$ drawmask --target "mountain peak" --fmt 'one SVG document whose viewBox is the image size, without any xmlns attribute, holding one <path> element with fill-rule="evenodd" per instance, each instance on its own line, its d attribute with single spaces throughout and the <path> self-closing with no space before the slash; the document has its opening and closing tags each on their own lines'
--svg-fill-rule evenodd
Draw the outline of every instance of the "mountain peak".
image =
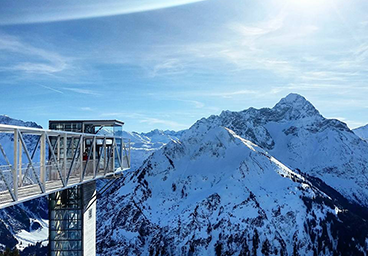
<svg viewBox="0 0 368 256">
<path fill-rule="evenodd" d="M 279 103 L 275 104 L 277 105 L 281 103 L 282 104 L 294 104 L 292 105 L 299 104 L 308 104 L 312 105 L 307 99 L 299 94 L 295 93 L 290 93 L 285 97 L 280 100 Z"/>
<path fill-rule="evenodd" d="M 286 97 L 281 99 L 274 107 L 273 110 L 277 111 L 277 112 L 285 118 L 289 120 L 292 119 L 299 119 L 309 117 L 316 116 L 320 117 L 321 116 L 317 109 L 310 103 L 307 99 L 300 95 L 295 93 L 291 93 L 286 96 Z"/>
</svg>

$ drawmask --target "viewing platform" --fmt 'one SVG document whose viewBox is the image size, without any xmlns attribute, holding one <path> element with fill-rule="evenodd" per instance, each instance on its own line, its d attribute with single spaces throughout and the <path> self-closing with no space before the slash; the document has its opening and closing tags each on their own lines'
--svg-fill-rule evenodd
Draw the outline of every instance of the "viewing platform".
<svg viewBox="0 0 368 256">
<path fill-rule="evenodd" d="M 130 168 L 130 141 L 125 141 L 121 136 L 123 122 L 115 120 L 69 120 L 67 121 L 50 121 L 50 130 L 0 124 L 0 209 L 26 201 L 102 178 L 112 178 L 121 175 L 123 171 Z"/>
</svg>

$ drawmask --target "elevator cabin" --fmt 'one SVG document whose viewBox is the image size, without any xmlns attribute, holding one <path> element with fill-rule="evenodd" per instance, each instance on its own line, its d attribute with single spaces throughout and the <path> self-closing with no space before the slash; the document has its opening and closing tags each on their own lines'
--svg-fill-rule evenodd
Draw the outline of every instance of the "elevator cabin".
<svg viewBox="0 0 368 256">
<path fill-rule="evenodd" d="M 95 181 L 90 181 L 49 195 L 49 255 L 54 256 L 96 256 L 96 185 Z M 117 154 L 112 154 L 112 146 L 114 142 L 116 147 L 120 148 L 121 153 L 123 149 L 123 141 L 114 141 L 111 139 L 93 141 L 87 138 L 81 142 L 77 139 L 72 138 L 62 143 L 55 141 L 51 144 L 55 145 L 58 144 L 58 155 L 62 159 L 66 153 L 67 162 L 73 164 L 76 153 L 74 149 L 79 148 L 78 152 L 83 153 L 83 163 L 89 156 L 93 145 L 96 152 L 98 161 L 96 171 L 91 168 L 87 168 L 87 175 L 98 175 L 98 170 L 104 170 L 118 160 Z M 122 136 L 123 122 L 116 120 L 55 120 L 49 122 L 49 130 L 59 130 L 77 133 L 84 133 L 117 136 Z"/>
</svg>

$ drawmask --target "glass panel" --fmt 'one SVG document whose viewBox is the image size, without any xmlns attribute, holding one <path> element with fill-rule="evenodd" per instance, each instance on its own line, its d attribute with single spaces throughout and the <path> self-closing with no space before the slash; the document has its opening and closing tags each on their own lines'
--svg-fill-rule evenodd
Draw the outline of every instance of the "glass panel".
<svg viewBox="0 0 368 256">
<path fill-rule="evenodd" d="M 51 255 L 82 255 L 82 223 L 83 219 L 82 208 L 82 195 L 80 186 L 55 193 L 50 196 L 50 211 L 51 209 L 50 218 L 50 243 Z"/>
</svg>

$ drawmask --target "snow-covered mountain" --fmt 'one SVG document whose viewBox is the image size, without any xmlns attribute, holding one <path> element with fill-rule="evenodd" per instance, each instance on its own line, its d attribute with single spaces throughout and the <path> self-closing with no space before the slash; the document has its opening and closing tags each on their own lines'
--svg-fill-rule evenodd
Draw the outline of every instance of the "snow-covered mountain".
<svg viewBox="0 0 368 256">
<path fill-rule="evenodd" d="M 354 129 L 353 130 L 354 133 L 358 136 L 364 140 L 368 141 L 368 123 L 367 125 Z"/>
<path fill-rule="evenodd" d="M 23 121 L 18 119 L 10 118 L 9 116 L 5 115 L 0 115 L 0 124 L 4 124 L 17 126 L 30 127 L 37 128 L 41 128 L 43 127 L 34 122 L 30 121 Z"/>
<path fill-rule="evenodd" d="M 145 159 L 155 151 L 162 147 L 164 145 L 171 141 L 175 141 L 179 140 L 181 135 L 182 135 L 183 131 L 161 130 L 156 129 L 146 133 L 130 132 L 126 131 L 118 132 L 115 134 L 124 138 L 125 144 L 130 142 L 131 150 L 131 171 L 134 171 L 140 167 Z M 98 134 L 111 134 L 113 131 L 106 129 L 102 129 Z"/>
<path fill-rule="evenodd" d="M 144 160 L 148 158 L 152 153 L 171 141 L 178 141 L 183 132 L 183 131 L 176 132 L 168 130 L 164 131 L 156 129 L 151 131 L 152 132 L 144 133 L 131 132 L 123 131 L 121 136 L 129 140 L 130 140 L 131 148 L 131 170 L 135 171 L 137 169 L 141 166 Z"/>
<path fill-rule="evenodd" d="M 48 243 L 48 202 L 47 197 L 42 197 L 37 199 L 11 207 L 0 210 L 0 250 L 6 248 L 13 248 L 15 247 L 22 251 L 27 248 L 27 253 L 21 255 L 34 255 L 35 251 L 39 255 L 46 255 L 46 247 L 40 248 L 41 245 L 46 246 Z"/>
<path fill-rule="evenodd" d="M 368 249 L 368 227 L 364 218 L 342 208 L 300 175 L 286 167 L 267 152 L 251 142 L 240 137 L 232 130 L 222 127 L 209 127 L 206 121 L 202 120 L 184 133 L 180 141 L 172 141 L 151 155 L 137 171 L 126 176 L 120 187 L 115 187 L 99 205 L 98 240 L 98 255 L 291 255 L 296 253 L 300 255 L 332 255 L 333 253 L 364 254 Z M 359 227 L 362 232 L 356 232 Z"/>
<path fill-rule="evenodd" d="M 98 254 L 151 255 L 155 254 L 184 255 L 292 255 L 330 255 L 334 254 L 365 255 L 368 250 L 367 205 L 367 144 L 359 138 L 341 121 L 325 119 L 302 95 L 290 94 L 271 109 L 266 108 L 258 110 L 253 108 L 239 112 L 224 111 L 221 115 L 201 119 L 188 130 L 183 132 L 179 141 L 172 141 L 152 154 L 136 172 L 131 172 L 99 202 L 98 243 Z"/>
<path fill-rule="evenodd" d="M 353 133 L 344 122 L 333 119 L 325 119 L 314 106 L 303 97 L 297 94 L 291 94 L 284 98 L 271 109 L 267 108 L 257 109 L 252 108 L 239 112 L 224 111 L 220 115 L 202 119 L 196 122 L 191 129 L 194 134 L 219 126 L 227 127 L 243 138 L 247 139 L 260 146 L 284 164 L 295 170 L 298 169 L 302 172 L 322 180 L 350 200 L 368 207 L 368 144 Z"/>
<path fill-rule="evenodd" d="M 146 133 L 141 133 L 140 135 L 146 138 L 152 143 L 158 143 L 165 144 L 173 140 L 175 141 L 179 140 L 182 135 L 184 131 L 180 131 L 164 130 L 166 131 L 156 129 Z"/>
</svg>

